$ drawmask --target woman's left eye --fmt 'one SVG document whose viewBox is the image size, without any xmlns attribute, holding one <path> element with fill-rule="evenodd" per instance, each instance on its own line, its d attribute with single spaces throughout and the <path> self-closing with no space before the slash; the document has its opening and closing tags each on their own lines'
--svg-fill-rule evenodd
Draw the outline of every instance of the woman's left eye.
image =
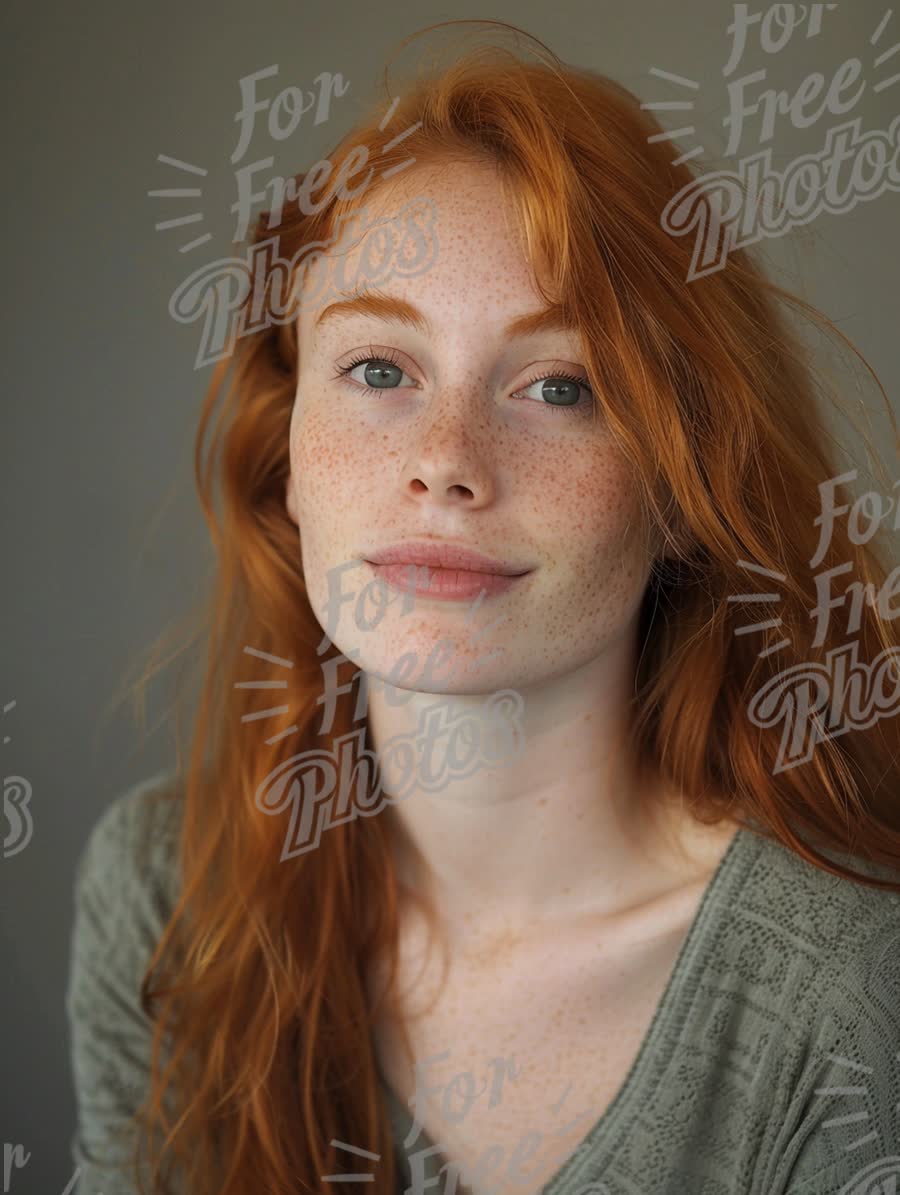
<svg viewBox="0 0 900 1195">
<path fill-rule="evenodd" d="M 593 391 L 585 380 L 574 375 L 562 373 L 535 378 L 526 384 L 525 389 L 516 393 L 523 393 L 533 387 L 541 385 L 539 396 L 545 400 L 544 404 L 554 411 L 571 409 L 578 410 L 590 409 L 593 405 Z M 580 401 L 580 390 L 586 391 L 588 396 L 584 403 Z"/>
</svg>

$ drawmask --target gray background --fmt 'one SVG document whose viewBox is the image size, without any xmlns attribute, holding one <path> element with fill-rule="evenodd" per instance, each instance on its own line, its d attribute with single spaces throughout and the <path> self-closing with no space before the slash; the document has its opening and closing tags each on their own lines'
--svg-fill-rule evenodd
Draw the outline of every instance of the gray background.
<svg viewBox="0 0 900 1195">
<path fill-rule="evenodd" d="M 716 0 L 555 1 L 458 8 L 428 3 L 376 5 L 355 1 L 314 7 L 280 1 L 136 5 L 97 0 L 88 7 L 7 0 L 2 12 L 7 156 L 2 466 L 3 602 L 0 705 L 17 702 L 0 720 L 3 770 L 30 780 L 35 834 L 25 850 L 0 860 L 3 988 L 3 1098 L 0 1143 L 22 1143 L 32 1158 L 12 1176 L 11 1192 L 62 1193 L 74 1170 L 67 1146 L 75 1121 L 64 1010 L 75 859 L 98 815 L 124 787 L 171 764 L 174 747 L 167 709 L 173 670 L 153 682 L 147 724 L 158 727 L 143 743 L 125 705 L 104 722 L 100 715 L 137 654 L 197 597 L 210 554 L 192 483 L 193 430 L 211 369 L 194 369 L 199 327 L 176 323 L 168 312 L 169 296 L 189 271 L 231 250 L 235 183 L 229 159 L 236 144 L 240 77 L 275 63 L 280 73 L 260 90 L 270 96 L 290 84 L 308 88 L 319 71 L 341 72 L 351 87 L 319 128 L 306 116 L 291 139 L 273 143 L 261 121 L 244 160 L 274 156 L 272 172 L 288 176 L 320 157 L 354 120 L 398 39 L 436 20 L 484 16 L 511 21 L 545 40 L 563 59 L 610 73 L 646 100 L 682 99 L 687 94 L 649 73 L 652 66 L 697 80 L 696 138 L 712 165 L 722 153 L 731 6 Z M 878 372 L 893 403 L 898 390 L 896 270 L 900 197 L 891 191 L 759 248 L 779 280 L 822 308 L 851 337 Z M 814 68 L 829 77 L 848 55 L 860 55 L 868 87 L 856 110 L 864 129 L 886 129 L 900 108 L 900 83 L 877 94 L 872 85 L 900 70 L 900 54 L 878 69 L 869 40 L 888 8 L 875 0 L 846 0 L 824 17 L 820 37 L 806 42 L 799 33 L 777 58 L 750 49 L 740 71 L 769 67 L 769 84 L 794 88 Z M 803 134 L 781 119 L 773 142 L 776 165 L 823 146 L 826 129 L 848 118 L 825 115 Z M 207 168 L 201 201 L 153 199 L 147 191 L 189 183 L 156 159 L 162 153 Z M 858 365 L 839 384 L 873 409 L 873 432 L 894 467 L 879 397 Z M 205 220 L 186 229 L 154 230 L 155 223 L 197 209 Z M 205 230 L 214 237 L 202 250 L 180 255 L 177 247 Z M 879 44 L 879 52 L 900 39 L 900 10 Z M 759 148 L 753 121 L 739 154 Z M 677 113 L 661 117 L 670 129 L 688 120 Z M 397 65 L 410 64 L 415 45 L 402 53 Z"/>
</svg>

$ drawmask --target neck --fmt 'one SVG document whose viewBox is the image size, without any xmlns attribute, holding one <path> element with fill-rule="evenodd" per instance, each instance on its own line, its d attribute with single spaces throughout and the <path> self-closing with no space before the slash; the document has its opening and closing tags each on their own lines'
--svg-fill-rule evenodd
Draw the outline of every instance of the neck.
<svg viewBox="0 0 900 1195">
<path fill-rule="evenodd" d="M 709 857 L 703 832 L 687 815 L 673 787 L 645 778 L 629 746 L 625 682 L 611 686 L 610 676 L 632 676 L 624 658 L 614 661 L 608 655 L 539 688 L 520 685 L 516 691 L 523 699 L 515 752 L 510 757 L 455 776 L 448 771 L 438 792 L 418 783 L 402 788 L 403 799 L 378 815 L 388 817 L 400 882 L 428 900 L 453 938 L 476 925 L 480 936 L 530 931 L 582 916 L 615 918 L 666 893 L 705 866 Z M 451 723 L 465 721 L 468 734 L 457 736 L 456 752 L 474 736 L 488 756 L 500 737 L 483 695 L 394 694 L 409 700 L 396 705 L 388 687 L 372 686 L 369 692 L 369 732 L 376 752 L 396 736 L 415 733 L 422 713 L 437 702 L 445 703 Z M 455 740 L 446 735 L 433 746 L 432 766 L 446 764 Z M 392 771 L 387 758 L 382 767 L 383 788 L 390 795 Z"/>
</svg>

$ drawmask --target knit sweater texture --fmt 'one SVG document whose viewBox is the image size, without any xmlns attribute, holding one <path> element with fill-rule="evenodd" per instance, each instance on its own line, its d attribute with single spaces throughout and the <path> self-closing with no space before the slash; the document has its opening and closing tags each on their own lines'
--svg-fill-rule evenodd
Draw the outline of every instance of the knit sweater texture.
<svg viewBox="0 0 900 1195">
<path fill-rule="evenodd" d="M 900 895 L 834 876 L 743 827 L 737 832 L 706 888 L 642 1044 L 612 1103 L 542 1189 L 545 1195 L 891 1195 L 900 1192 Z M 94 825 L 78 860 L 66 1005 L 78 1114 L 70 1151 L 80 1174 L 77 1195 L 135 1195 L 130 1116 L 147 1095 L 152 1025 L 139 1006 L 140 979 L 178 896 L 178 840 L 181 805 L 161 773 L 116 796 Z M 394 1135 L 398 1172 L 397 1195 L 453 1195 L 464 1179 L 425 1132 L 413 1129 L 414 1116 L 385 1083 L 384 1096 Z M 891 874 L 855 857 L 855 870 L 882 876 Z M 343 1159 L 347 1173 L 373 1163 Z M 584 1040 L 584 1065 L 591 1065 L 591 1041 Z M 322 1179 L 321 1191 L 337 1189 Z"/>
</svg>

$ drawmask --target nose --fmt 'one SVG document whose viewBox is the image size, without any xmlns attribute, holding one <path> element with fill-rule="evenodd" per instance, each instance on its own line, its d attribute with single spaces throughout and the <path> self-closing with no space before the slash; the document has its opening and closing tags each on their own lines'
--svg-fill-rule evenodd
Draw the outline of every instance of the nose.
<svg viewBox="0 0 900 1195">
<path fill-rule="evenodd" d="M 443 505 L 463 503 L 469 508 L 476 508 L 493 501 L 496 483 L 492 440 L 495 434 L 485 414 L 483 391 L 473 384 L 465 393 L 445 391 L 434 396 L 430 408 L 415 431 L 402 471 L 401 486 L 407 495 L 419 500 L 429 500 Z"/>
</svg>

